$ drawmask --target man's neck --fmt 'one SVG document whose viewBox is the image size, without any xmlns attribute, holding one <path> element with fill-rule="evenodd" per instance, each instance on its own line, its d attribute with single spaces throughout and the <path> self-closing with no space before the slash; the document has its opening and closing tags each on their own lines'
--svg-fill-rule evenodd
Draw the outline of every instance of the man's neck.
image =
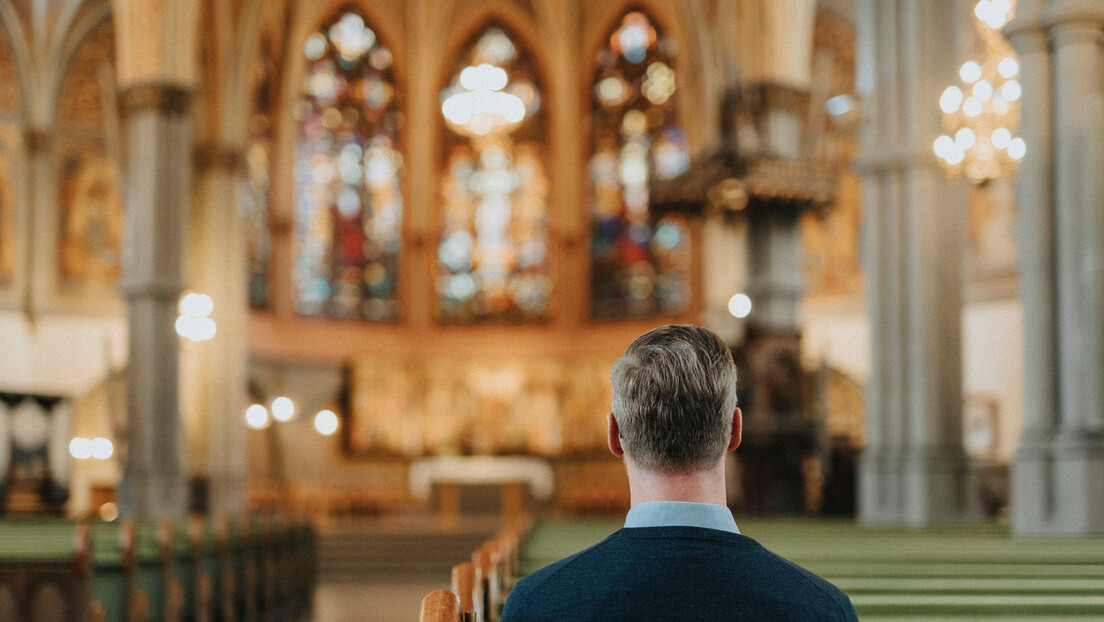
<svg viewBox="0 0 1104 622">
<path fill-rule="evenodd" d="M 706 503 L 726 505 L 726 493 L 723 460 L 716 468 L 688 473 L 657 473 L 636 467 L 630 460 L 626 460 L 630 487 L 631 505 L 652 501 L 677 501 Z"/>
</svg>

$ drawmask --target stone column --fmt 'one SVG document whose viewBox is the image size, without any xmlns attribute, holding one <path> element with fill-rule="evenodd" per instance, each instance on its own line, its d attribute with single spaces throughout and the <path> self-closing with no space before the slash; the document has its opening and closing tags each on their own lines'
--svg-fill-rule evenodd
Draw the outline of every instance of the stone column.
<svg viewBox="0 0 1104 622">
<path fill-rule="evenodd" d="M 869 111 L 863 131 L 863 156 L 859 166 L 864 178 L 868 288 L 873 345 L 867 414 L 867 444 L 860 466 L 860 517 L 864 522 L 924 525 L 958 521 L 972 514 L 967 459 L 962 445 L 960 337 L 961 286 L 959 253 L 962 245 L 964 201 L 953 191 L 937 164 L 930 145 L 942 129 L 938 101 L 942 88 L 954 81 L 954 47 L 946 45 L 946 33 L 955 32 L 955 0 L 919 3 L 897 0 L 864 2 L 860 9 L 860 79 Z"/>
<path fill-rule="evenodd" d="M 248 334 L 248 308 L 246 287 L 247 263 L 246 234 L 242 216 L 237 208 L 243 156 L 239 149 L 221 144 L 203 144 L 196 153 L 198 203 L 193 211 L 193 246 L 190 251 L 200 256 L 191 264 L 195 272 L 189 281 L 197 291 L 210 296 L 213 302 L 212 319 L 216 322 L 217 334 L 213 340 L 194 344 L 196 357 L 195 392 L 203 398 L 196 405 L 195 415 L 201 424 L 195 428 L 202 437 L 205 461 L 194 469 L 207 483 L 207 510 L 213 514 L 236 516 L 244 507 L 246 464 L 246 432 L 243 415 L 246 405 Z"/>
<path fill-rule="evenodd" d="M 191 122 L 187 112 L 191 90 L 169 84 L 155 83 L 130 87 L 122 93 L 121 103 L 126 117 L 129 164 L 126 177 L 126 223 L 122 287 L 127 303 L 129 326 L 129 363 L 127 379 L 127 438 L 124 471 L 119 490 L 120 509 L 124 515 L 141 518 L 186 516 L 187 490 L 184 461 L 184 437 L 179 414 L 178 393 L 179 338 L 174 329 L 179 297 L 183 289 L 183 262 L 188 208 L 191 194 Z"/>
<path fill-rule="evenodd" d="M 1042 527 L 1050 511 L 1053 473 L 1050 451 L 1056 422 L 1058 364 L 1054 336 L 1056 329 L 1053 206 L 1050 190 L 1052 184 L 1051 87 L 1050 55 L 1046 35 L 1038 13 L 1042 1 L 1019 3 L 1015 19 L 1003 30 L 1019 55 L 1022 90 L 1020 135 L 1030 147 L 1020 164 L 1017 182 L 1019 231 L 1020 287 L 1024 321 L 1024 422 L 1020 442 L 1011 464 L 1010 495 L 1012 525 L 1015 532 L 1022 533 Z"/>
<path fill-rule="evenodd" d="M 895 7 L 872 1 L 864 3 L 859 11 L 858 37 L 857 83 L 866 103 L 861 138 L 862 158 L 857 164 L 863 177 L 862 200 L 865 210 L 863 230 L 868 293 L 867 301 L 871 327 L 872 368 L 876 370 L 867 381 L 866 400 L 866 444 L 862 452 L 858 495 L 859 515 L 868 523 L 890 522 L 900 504 L 896 482 L 899 476 L 898 445 L 900 425 L 903 414 L 901 409 L 899 367 L 891 362 L 900 361 L 899 332 L 892 330 L 900 314 L 895 265 L 898 245 L 895 207 L 890 199 L 896 195 L 894 173 L 883 146 L 894 144 L 899 138 L 892 123 L 897 105 L 894 69 L 896 57 L 895 34 Z"/>
<path fill-rule="evenodd" d="M 1084 338 L 1093 332 L 1092 326 L 1104 321 L 1103 317 L 1090 315 L 1088 304 L 1103 284 L 1090 281 L 1086 269 L 1091 239 L 1094 246 L 1104 231 L 1087 231 L 1088 212 L 1104 209 L 1100 204 L 1088 204 L 1082 195 L 1081 178 L 1085 171 L 1085 139 L 1100 141 L 1100 136 L 1087 136 L 1086 104 L 1101 93 L 1104 64 L 1104 7 L 1099 3 L 1066 0 L 1052 2 L 1046 17 L 1051 45 L 1054 86 L 1054 186 L 1058 319 L 1058 431 L 1054 445 L 1055 466 L 1054 512 L 1051 516 L 1051 530 L 1062 533 L 1104 532 L 1104 427 L 1100 420 L 1100 403 L 1093 399 L 1102 381 L 1101 360 L 1104 352 L 1090 349 Z"/>
</svg>

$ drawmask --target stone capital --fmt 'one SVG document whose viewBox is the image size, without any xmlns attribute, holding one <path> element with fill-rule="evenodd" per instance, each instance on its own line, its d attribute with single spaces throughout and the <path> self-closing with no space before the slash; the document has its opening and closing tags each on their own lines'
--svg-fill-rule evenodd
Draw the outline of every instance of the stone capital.
<svg viewBox="0 0 1104 622">
<path fill-rule="evenodd" d="M 201 173 L 212 171 L 223 171 L 232 173 L 242 170 L 246 164 L 244 154 L 240 147 L 214 141 L 198 144 L 194 151 L 193 161 L 197 170 Z"/>
<path fill-rule="evenodd" d="M 166 115 L 179 116 L 186 114 L 190 106 L 193 93 L 191 89 L 170 83 L 146 83 L 129 86 L 120 93 L 119 103 L 124 116 L 129 118 L 138 113 L 150 110 L 156 111 Z"/>
<path fill-rule="evenodd" d="M 25 127 L 23 131 L 23 143 L 28 154 L 32 157 L 44 153 L 49 149 L 54 137 L 53 133 L 45 129 L 34 127 Z"/>
<path fill-rule="evenodd" d="M 1044 9 L 1040 17 L 1045 26 L 1050 29 L 1063 25 L 1083 25 L 1091 29 L 1100 30 L 1104 25 L 1104 4 L 1096 0 L 1054 0 Z"/>
</svg>

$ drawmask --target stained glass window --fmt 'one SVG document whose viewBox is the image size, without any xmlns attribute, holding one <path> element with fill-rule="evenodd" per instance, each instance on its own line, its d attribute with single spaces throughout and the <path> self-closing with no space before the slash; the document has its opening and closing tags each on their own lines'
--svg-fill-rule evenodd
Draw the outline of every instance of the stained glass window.
<svg viewBox="0 0 1104 622">
<path fill-rule="evenodd" d="M 398 319 L 397 281 L 401 241 L 402 198 L 400 188 L 401 157 L 398 142 L 401 121 L 392 67 L 392 55 L 358 14 L 346 13 L 307 37 L 303 51 L 308 62 L 301 97 L 294 113 L 302 125 L 295 164 L 295 220 L 293 236 L 293 278 L 296 308 L 300 314 L 383 320 Z"/>
<path fill-rule="evenodd" d="M 597 55 L 592 104 L 591 158 L 589 164 L 591 227 L 591 316 L 597 319 L 627 318 L 686 312 L 690 301 L 691 248 L 688 227 L 680 215 L 650 215 L 648 185 L 651 179 L 670 179 L 685 171 L 689 165 L 687 138 L 677 121 L 674 95 L 677 85 L 674 61 L 677 51 L 676 41 L 664 36 L 644 13 L 634 11 L 625 15 Z"/>
<path fill-rule="evenodd" d="M 456 59 L 450 84 L 440 94 L 446 126 L 440 202 L 443 233 L 439 241 L 436 284 L 438 318 L 445 322 L 470 322 L 486 320 L 539 321 L 546 318 L 551 285 L 548 251 L 548 181 L 542 144 L 546 143 L 538 77 L 533 59 L 499 26 L 487 26 Z"/>
</svg>

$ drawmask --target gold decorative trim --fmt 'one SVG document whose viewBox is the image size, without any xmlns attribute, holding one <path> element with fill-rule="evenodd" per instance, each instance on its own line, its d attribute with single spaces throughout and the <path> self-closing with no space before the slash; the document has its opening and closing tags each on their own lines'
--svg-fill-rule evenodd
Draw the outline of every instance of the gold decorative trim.
<svg viewBox="0 0 1104 622">
<path fill-rule="evenodd" d="M 119 99 L 120 108 L 125 116 L 130 116 L 139 112 L 150 109 L 167 114 L 182 115 L 188 111 L 192 97 L 191 89 L 168 83 L 151 83 L 131 86 L 121 91 Z"/>
<path fill-rule="evenodd" d="M 207 142 L 196 146 L 193 157 L 194 166 L 199 171 L 223 170 L 233 172 L 245 169 L 245 157 L 243 151 L 237 148 L 215 142 Z"/>
<path fill-rule="evenodd" d="M 809 103 L 809 92 L 805 89 L 801 89 L 778 83 L 760 83 L 752 87 L 755 93 L 759 111 L 764 112 L 770 110 L 784 110 L 804 113 Z"/>
<path fill-rule="evenodd" d="M 42 129 L 29 127 L 24 129 L 23 136 L 23 143 L 28 154 L 33 156 L 47 151 L 53 138 L 52 134 Z"/>
</svg>

